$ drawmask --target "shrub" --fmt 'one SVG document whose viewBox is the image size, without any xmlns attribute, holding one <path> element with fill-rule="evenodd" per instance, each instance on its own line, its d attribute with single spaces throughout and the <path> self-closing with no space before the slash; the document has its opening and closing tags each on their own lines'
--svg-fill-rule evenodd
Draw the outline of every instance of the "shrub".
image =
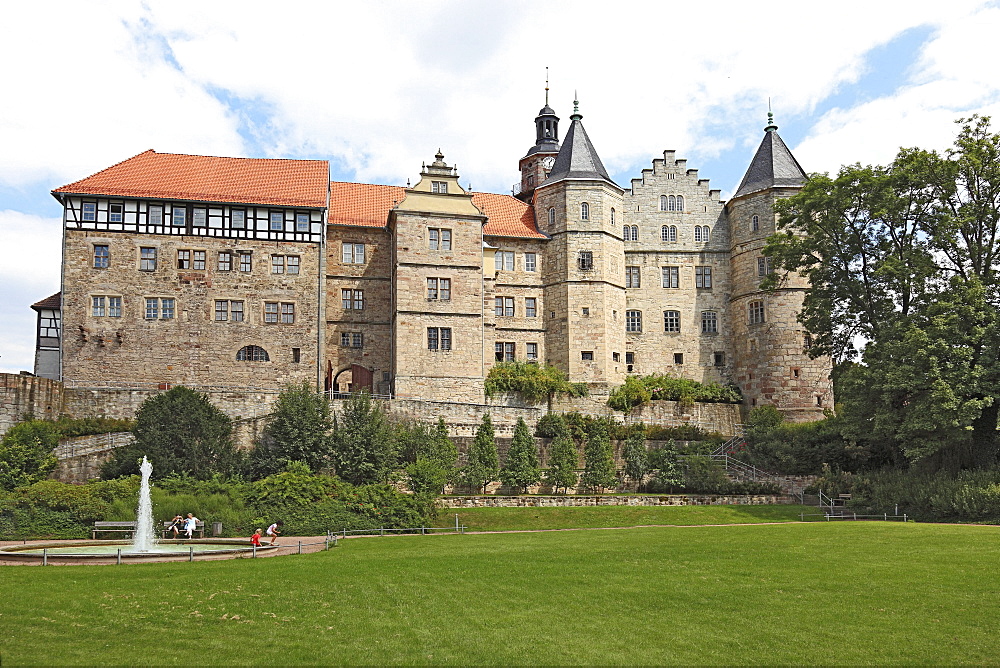
<svg viewBox="0 0 1000 668">
<path fill-rule="evenodd" d="M 651 400 L 666 400 L 677 401 L 685 405 L 691 405 L 696 402 L 711 403 L 742 403 L 743 398 L 739 388 L 733 385 L 722 386 L 716 383 L 703 384 L 693 380 L 676 377 L 666 374 L 654 374 L 640 377 L 628 376 L 625 384 L 617 388 L 609 395 L 608 406 L 626 412 Z"/>
</svg>

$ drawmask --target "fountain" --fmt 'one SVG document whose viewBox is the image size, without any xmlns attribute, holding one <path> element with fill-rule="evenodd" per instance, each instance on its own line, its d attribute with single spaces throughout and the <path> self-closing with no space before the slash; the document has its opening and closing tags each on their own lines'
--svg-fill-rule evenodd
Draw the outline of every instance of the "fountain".
<svg viewBox="0 0 1000 668">
<path fill-rule="evenodd" d="M 136 531 L 133 537 L 132 552 L 146 553 L 154 551 L 157 541 L 155 532 L 149 480 L 152 472 L 152 465 L 144 455 L 140 466 L 141 480 L 137 510 L 137 520 Z"/>
</svg>

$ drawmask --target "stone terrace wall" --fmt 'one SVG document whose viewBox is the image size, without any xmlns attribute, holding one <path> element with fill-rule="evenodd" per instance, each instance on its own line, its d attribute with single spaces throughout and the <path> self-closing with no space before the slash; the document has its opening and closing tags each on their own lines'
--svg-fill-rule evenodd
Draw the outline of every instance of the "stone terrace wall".
<svg viewBox="0 0 1000 668">
<path fill-rule="evenodd" d="M 797 501 L 792 497 L 780 495 L 673 495 L 639 496 L 490 496 L 442 497 L 437 500 L 439 508 L 512 507 L 573 507 L 596 506 L 674 506 L 697 505 L 758 505 L 791 504 Z"/>
<path fill-rule="evenodd" d="M 65 400 L 62 383 L 49 379 L 26 375 L 3 373 L 0 377 L 0 435 L 4 434 L 11 426 L 21 421 L 25 414 L 31 413 L 38 419 L 54 419 L 66 411 L 64 404 Z"/>
</svg>

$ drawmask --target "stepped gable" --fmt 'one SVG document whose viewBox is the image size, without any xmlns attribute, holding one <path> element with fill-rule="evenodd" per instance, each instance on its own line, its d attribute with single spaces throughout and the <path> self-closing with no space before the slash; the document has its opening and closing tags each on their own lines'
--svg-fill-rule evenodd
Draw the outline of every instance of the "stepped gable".
<svg viewBox="0 0 1000 668">
<path fill-rule="evenodd" d="M 806 180 L 806 174 L 777 132 L 777 127 L 771 121 L 765 130 L 765 135 L 738 189 L 733 197 L 736 198 L 775 187 L 802 185 Z"/>
<path fill-rule="evenodd" d="M 50 296 L 31 305 L 31 309 L 38 311 L 42 309 L 55 309 L 57 310 L 61 308 L 61 292 L 58 292 Z"/>
<path fill-rule="evenodd" d="M 80 180 L 53 190 L 53 195 L 68 194 L 228 203 L 241 203 L 318 208 L 326 207 L 329 178 L 328 161 L 273 159 L 238 158 L 161 153 L 149 150 Z"/>
<path fill-rule="evenodd" d="M 405 197 L 405 189 L 398 186 L 336 182 L 331 182 L 330 187 L 330 201 L 328 215 L 328 224 L 367 227 L 386 227 L 389 211 Z M 548 238 L 538 231 L 535 221 L 533 207 L 509 195 L 476 192 L 472 194 L 472 202 L 488 219 L 483 231 L 486 236 L 494 236 L 530 238 Z"/>
<path fill-rule="evenodd" d="M 570 116 L 572 123 L 565 137 L 552 169 L 542 186 L 546 186 L 564 180 L 602 180 L 618 187 L 608 174 L 582 123 L 582 115 L 578 113 L 575 102 L 574 114 Z"/>
</svg>

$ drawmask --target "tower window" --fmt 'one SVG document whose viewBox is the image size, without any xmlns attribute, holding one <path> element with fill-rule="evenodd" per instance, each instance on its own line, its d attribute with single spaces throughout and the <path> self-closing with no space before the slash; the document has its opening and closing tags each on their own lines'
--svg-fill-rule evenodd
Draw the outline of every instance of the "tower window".
<svg viewBox="0 0 1000 668">
<path fill-rule="evenodd" d="M 751 221 L 751 231 L 759 231 L 759 215 L 753 215 Z"/>
<path fill-rule="evenodd" d="M 771 274 L 771 263 L 770 258 L 761 257 L 757 259 L 758 276 L 765 276 Z"/>
<path fill-rule="evenodd" d="M 683 196 L 679 195 L 676 198 L 676 211 L 680 212 L 684 211 L 684 200 Z"/>
<path fill-rule="evenodd" d="M 590 219 L 590 208 L 588 202 L 584 202 L 579 206 L 581 206 L 580 213 L 581 220 L 586 221 Z"/>
<path fill-rule="evenodd" d="M 665 195 L 660 195 L 660 211 L 668 211 L 668 197 Z"/>
<path fill-rule="evenodd" d="M 593 253 L 590 251 L 580 251 L 578 255 L 578 266 L 580 270 L 593 270 Z"/>
<path fill-rule="evenodd" d="M 548 216 L 548 225 L 551 227 L 555 225 L 556 216 L 556 212 L 554 207 L 550 207 L 547 214 Z"/>
<path fill-rule="evenodd" d="M 725 353 L 720 351 L 713 352 L 713 362 L 715 367 L 721 367 L 725 366 Z"/>
<path fill-rule="evenodd" d="M 718 322 L 717 313 L 714 311 L 702 311 L 701 316 L 701 330 L 702 334 L 709 334 L 713 335 L 718 333 Z"/>
<path fill-rule="evenodd" d="M 344 242 L 342 248 L 342 262 L 346 264 L 365 264 L 365 244 Z"/>
<path fill-rule="evenodd" d="M 677 226 L 665 226 L 667 225 L 661 227 L 661 240 L 665 242 L 677 242 Z"/>
<path fill-rule="evenodd" d="M 627 225 L 623 227 L 623 241 L 638 241 L 638 226 L 629 226 Z"/>
<path fill-rule="evenodd" d="M 615 213 L 615 209 L 611 207 L 610 212 L 610 221 L 611 225 L 615 225 L 616 221 Z"/>
<path fill-rule="evenodd" d="M 107 268 L 109 265 L 109 245 L 94 245 L 94 251 L 93 268 Z"/>
<path fill-rule="evenodd" d="M 765 322 L 765 318 L 764 301 L 753 301 L 748 304 L 748 320 L 749 324 L 761 324 Z"/>
</svg>

